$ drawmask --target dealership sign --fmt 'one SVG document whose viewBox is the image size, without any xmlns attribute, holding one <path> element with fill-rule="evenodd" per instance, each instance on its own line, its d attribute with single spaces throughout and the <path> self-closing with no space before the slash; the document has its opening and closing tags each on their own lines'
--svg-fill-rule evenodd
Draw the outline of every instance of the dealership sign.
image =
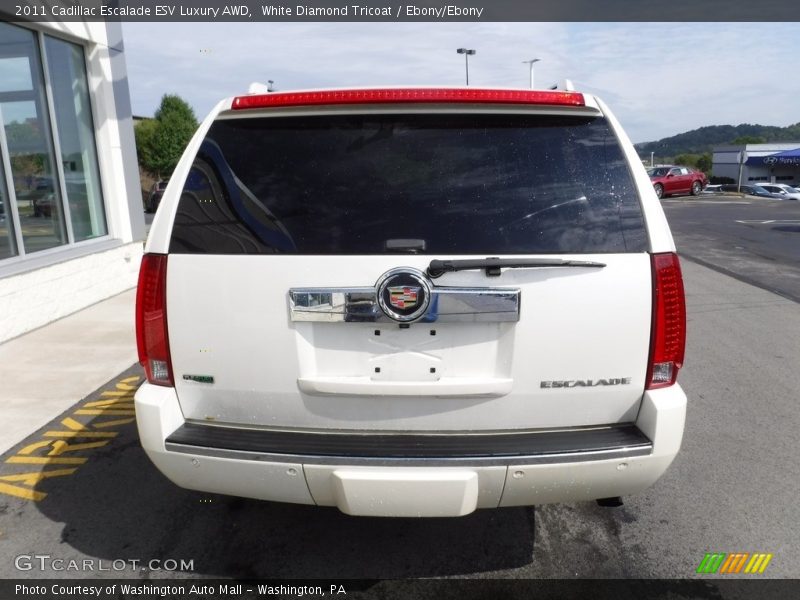
<svg viewBox="0 0 800 600">
<path fill-rule="evenodd" d="M 764 165 L 769 167 L 784 166 L 800 166 L 800 148 L 792 150 L 786 151 L 766 156 L 748 157 L 745 164 L 750 165 Z"/>
</svg>

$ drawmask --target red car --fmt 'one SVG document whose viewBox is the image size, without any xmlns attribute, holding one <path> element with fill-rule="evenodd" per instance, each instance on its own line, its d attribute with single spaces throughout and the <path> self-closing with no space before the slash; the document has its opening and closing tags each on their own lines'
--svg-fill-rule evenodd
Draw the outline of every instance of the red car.
<svg viewBox="0 0 800 600">
<path fill-rule="evenodd" d="M 689 193 L 692 195 L 699 195 L 707 184 L 708 182 L 706 175 L 702 172 L 692 168 L 679 166 L 661 166 L 648 169 L 648 174 L 653 184 L 656 195 L 660 198 L 674 194 Z"/>
</svg>

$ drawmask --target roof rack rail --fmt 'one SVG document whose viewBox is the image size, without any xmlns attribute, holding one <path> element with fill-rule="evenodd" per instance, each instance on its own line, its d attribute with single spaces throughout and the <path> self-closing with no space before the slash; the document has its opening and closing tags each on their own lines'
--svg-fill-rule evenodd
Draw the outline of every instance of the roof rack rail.
<svg viewBox="0 0 800 600">
<path fill-rule="evenodd" d="M 575 89 L 573 83 L 570 79 L 563 79 L 560 83 L 556 83 L 548 88 L 551 90 L 574 91 Z"/>
</svg>

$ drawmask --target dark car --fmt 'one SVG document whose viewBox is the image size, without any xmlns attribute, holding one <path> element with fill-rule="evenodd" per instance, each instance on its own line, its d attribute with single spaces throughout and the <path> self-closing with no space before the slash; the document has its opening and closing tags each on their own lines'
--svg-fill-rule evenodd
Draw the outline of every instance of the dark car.
<svg viewBox="0 0 800 600">
<path fill-rule="evenodd" d="M 759 186 L 745 185 L 738 186 L 735 184 L 725 184 L 721 186 L 721 191 L 738 193 L 767 198 L 772 198 L 772 195 L 764 189 Z"/>
<path fill-rule="evenodd" d="M 162 198 L 167 185 L 168 181 L 164 180 L 160 180 L 153 184 L 148 198 L 145 204 L 145 212 L 152 213 L 156 211 Z"/>
<path fill-rule="evenodd" d="M 656 195 L 660 198 L 674 194 L 682 194 L 688 193 L 695 196 L 700 194 L 708 182 L 706 175 L 701 171 L 689 167 L 677 166 L 662 166 L 648 169 L 648 174 L 653 184 Z"/>
<path fill-rule="evenodd" d="M 37 177 L 34 181 L 32 199 L 33 217 L 50 217 L 52 213 L 53 202 L 54 198 L 54 192 L 53 179 L 49 177 Z"/>
<path fill-rule="evenodd" d="M 34 198 L 32 202 L 33 208 L 33 217 L 42 217 L 49 218 L 52 213 L 54 194 L 51 193 L 44 197 Z"/>
</svg>

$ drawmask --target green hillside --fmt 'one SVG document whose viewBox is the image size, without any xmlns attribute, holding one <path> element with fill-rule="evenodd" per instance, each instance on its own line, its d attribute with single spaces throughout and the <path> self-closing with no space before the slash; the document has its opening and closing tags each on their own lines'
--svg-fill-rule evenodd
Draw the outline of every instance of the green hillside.
<svg viewBox="0 0 800 600">
<path fill-rule="evenodd" d="M 681 154 L 701 154 L 712 151 L 713 146 L 732 143 L 739 138 L 747 137 L 749 142 L 783 142 L 800 141 L 800 122 L 786 127 L 780 127 L 751 124 L 707 126 L 656 141 L 634 144 L 641 157 L 649 158 L 650 153 L 654 152 L 657 156 L 675 156 Z"/>
</svg>

